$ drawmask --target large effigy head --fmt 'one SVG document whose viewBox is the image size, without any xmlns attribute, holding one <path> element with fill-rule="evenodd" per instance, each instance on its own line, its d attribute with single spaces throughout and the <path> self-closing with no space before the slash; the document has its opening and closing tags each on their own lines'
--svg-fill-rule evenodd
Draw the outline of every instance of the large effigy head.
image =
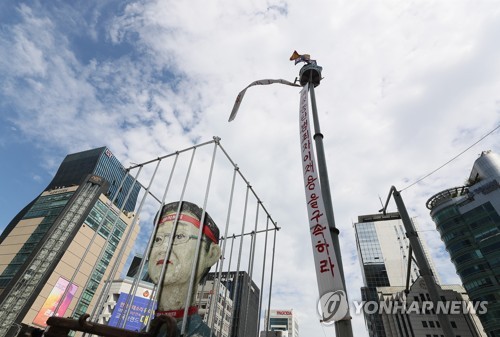
<svg viewBox="0 0 500 337">
<path fill-rule="evenodd" d="M 192 266 L 195 259 L 196 246 L 200 229 L 203 210 L 194 203 L 183 201 L 179 210 L 179 202 L 175 202 L 164 205 L 159 213 L 160 217 L 155 235 L 149 256 L 148 268 L 149 274 L 154 283 L 160 283 L 161 270 L 165 262 L 167 264 L 163 281 L 163 285 L 188 282 L 192 271 Z M 219 239 L 219 229 L 209 214 L 205 211 L 204 218 L 204 223 L 198 262 L 198 266 L 196 270 L 196 279 L 199 281 L 210 269 L 220 256 Z M 172 249 L 167 261 L 165 259 L 169 242 L 173 234 L 173 240 Z M 177 226 L 174 225 L 177 219 Z"/>
</svg>

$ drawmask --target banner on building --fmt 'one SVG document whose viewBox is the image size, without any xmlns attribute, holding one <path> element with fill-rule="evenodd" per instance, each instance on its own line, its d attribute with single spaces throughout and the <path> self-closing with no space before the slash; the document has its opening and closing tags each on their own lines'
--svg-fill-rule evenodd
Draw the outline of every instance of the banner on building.
<svg viewBox="0 0 500 337">
<path fill-rule="evenodd" d="M 130 304 L 129 294 L 121 292 L 114 309 L 108 325 L 118 327 L 122 327 L 125 319 L 125 315 L 127 312 L 126 304 L 131 305 L 128 317 L 126 318 L 125 329 L 135 331 L 141 331 L 147 324 L 151 316 L 154 315 L 154 305 L 152 305 L 150 299 L 137 296 L 133 296 L 133 300 Z"/>
<path fill-rule="evenodd" d="M 33 321 L 33 324 L 43 327 L 47 326 L 46 322 L 49 317 L 53 316 L 60 317 L 64 316 L 65 313 L 78 288 L 75 284 L 71 284 L 70 288 L 66 291 L 70 282 L 64 279 L 65 278 L 60 277 Z M 56 314 L 55 311 L 58 305 L 62 299 Z M 67 292 L 63 300 L 62 298 L 65 292 Z"/>
<path fill-rule="evenodd" d="M 323 313 L 323 321 L 327 322 L 350 318 L 348 311 L 347 298 L 345 295 L 345 290 L 338 265 L 326 215 L 324 203 L 319 182 L 310 129 L 309 117 L 308 96 L 309 84 L 306 84 L 300 92 L 299 123 L 300 127 L 300 141 L 304 183 L 311 238 L 320 299 L 320 303 Z M 331 312 L 334 310 L 340 311 L 336 313 Z M 331 296 L 332 293 L 340 296 Z"/>
</svg>

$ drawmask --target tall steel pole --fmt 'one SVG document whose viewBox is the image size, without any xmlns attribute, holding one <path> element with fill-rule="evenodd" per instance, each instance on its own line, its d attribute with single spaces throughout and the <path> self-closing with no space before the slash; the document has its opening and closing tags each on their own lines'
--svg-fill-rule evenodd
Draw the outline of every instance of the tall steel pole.
<svg viewBox="0 0 500 337">
<path fill-rule="evenodd" d="M 339 243 L 339 231 L 335 225 L 334 214 L 327 168 L 323 143 L 323 135 L 320 130 L 320 126 L 316 103 L 314 88 L 320 84 L 322 68 L 314 63 L 310 63 L 301 68 L 299 74 L 300 84 L 303 86 L 308 83 L 310 92 L 312 112 L 314 128 L 314 138 L 317 157 L 321 192 L 324 201 L 324 205 L 331 235 L 334 246 L 335 254 L 337 258 L 338 268 L 343 284 L 345 285 L 344 271 Z M 352 326 L 350 318 L 345 320 L 340 320 L 335 322 L 335 333 L 336 337 L 353 337 Z M 347 296 L 347 288 L 346 290 L 346 298 Z"/>
<path fill-rule="evenodd" d="M 381 211 L 385 214 L 391 195 L 392 195 L 395 201 L 397 208 L 406 231 L 406 235 L 410 243 L 410 246 L 414 253 L 420 273 L 420 275 L 424 281 L 434 308 L 437 308 L 437 305 L 440 300 L 439 289 L 438 285 L 437 285 L 425 253 L 414 226 L 410 218 L 400 193 L 394 186 L 392 186 L 389 193 L 385 206 Z M 454 335 L 453 329 L 449 320 L 448 316 L 439 311 L 436 313 L 445 337 L 453 337 Z"/>
</svg>

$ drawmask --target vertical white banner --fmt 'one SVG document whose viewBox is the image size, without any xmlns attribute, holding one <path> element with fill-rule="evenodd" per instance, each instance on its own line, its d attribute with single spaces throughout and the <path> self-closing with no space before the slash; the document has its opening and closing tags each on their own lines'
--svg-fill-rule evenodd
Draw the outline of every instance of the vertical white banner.
<svg viewBox="0 0 500 337">
<path fill-rule="evenodd" d="M 320 300 L 318 307 L 323 322 L 327 323 L 349 318 L 347 301 L 345 291 L 337 261 L 327 219 L 319 181 L 317 171 L 310 130 L 308 99 L 308 84 L 306 84 L 300 92 L 299 125 L 301 153 L 305 192 L 314 259 L 318 285 Z"/>
</svg>

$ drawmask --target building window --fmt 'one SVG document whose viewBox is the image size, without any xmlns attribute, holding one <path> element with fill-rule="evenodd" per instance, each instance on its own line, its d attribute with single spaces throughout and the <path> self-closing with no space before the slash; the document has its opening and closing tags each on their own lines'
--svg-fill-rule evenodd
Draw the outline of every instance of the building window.
<svg viewBox="0 0 500 337">
<path fill-rule="evenodd" d="M 426 327 L 427 329 L 428 325 L 426 321 L 422 321 L 422 325 L 425 329 Z"/>
<path fill-rule="evenodd" d="M 453 328 L 457 328 L 457 326 L 455 322 L 454 321 L 450 321 L 450 323 L 452 327 Z"/>
<path fill-rule="evenodd" d="M 481 287 L 488 287 L 493 285 L 493 284 L 489 278 L 481 278 L 483 279 L 479 279 L 469 282 L 465 283 L 464 286 L 468 292 L 469 291 Z"/>
</svg>

